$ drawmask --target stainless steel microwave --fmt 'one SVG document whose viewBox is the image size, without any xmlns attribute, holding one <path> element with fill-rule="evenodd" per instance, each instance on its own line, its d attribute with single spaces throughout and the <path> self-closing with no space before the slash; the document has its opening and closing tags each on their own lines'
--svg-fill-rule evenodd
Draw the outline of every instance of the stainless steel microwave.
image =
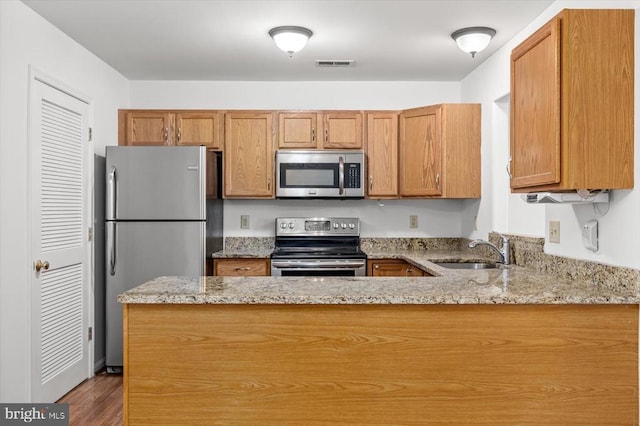
<svg viewBox="0 0 640 426">
<path fill-rule="evenodd" d="M 363 151 L 313 151 L 281 150 L 276 152 L 276 197 L 281 198 L 364 198 L 364 190 L 365 156 Z"/>
</svg>

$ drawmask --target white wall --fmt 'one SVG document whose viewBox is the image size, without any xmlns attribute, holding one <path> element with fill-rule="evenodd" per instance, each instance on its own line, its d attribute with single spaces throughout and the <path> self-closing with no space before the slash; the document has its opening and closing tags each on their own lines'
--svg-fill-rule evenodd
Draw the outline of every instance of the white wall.
<svg viewBox="0 0 640 426">
<path fill-rule="evenodd" d="M 124 77 L 75 42 L 19 1 L 2 0 L 0 6 L 0 236 L 0 402 L 30 402 L 30 348 L 29 344 L 31 260 L 29 256 L 29 228 L 27 204 L 27 173 L 28 169 L 27 146 L 28 69 L 30 65 L 74 89 L 86 94 L 93 99 L 93 123 L 96 152 L 104 153 L 104 146 L 117 142 L 117 109 L 128 106 L 129 83 Z"/>
<path fill-rule="evenodd" d="M 257 82 L 229 81 L 225 82 L 205 81 L 131 81 L 131 108 L 207 109 L 350 109 L 397 110 L 445 102 L 460 102 L 460 86 L 458 82 Z M 277 200 L 226 200 L 224 211 L 224 236 L 274 236 L 274 218 L 284 216 L 311 216 L 320 214 L 328 216 L 356 216 L 362 219 L 362 236 L 397 236 L 410 237 L 461 236 L 461 200 L 391 200 L 383 202 L 384 206 L 380 206 L 374 201 L 336 201 L 331 200 L 313 201 L 295 200 L 291 201 Z M 251 228 L 247 230 L 240 229 L 240 214 L 251 214 Z M 409 214 L 417 214 L 419 218 L 419 228 L 409 229 Z"/>
<path fill-rule="evenodd" d="M 466 202 L 463 217 L 467 219 L 475 214 L 478 218 L 477 229 L 472 236 L 484 238 L 491 230 L 544 237 L 548 220 L 561 220 L 560 244 L 546 242 L 545 249 L 547 253 L 623 266 L 640 268 L 640 260 L 634 243 L 640 239 L 640 227 L 637 223 L 640 210 L 640 181 L 637 177 L 640 170 L 640 151 L 637 142 L 635 152 L 636 189 L 628 191 L 614 191 L 609 211 L 602 215 L 590 205 L 528 205 L 521 201 L 519 195 L 510 194 L 505 167 L 508 161 L 509 127 L 508 113 L 510 72 L 510 53 L 513 48 L 564 8 L 640 8 L 640 1 L 594 0 L 570 1 L 556 1 L 514 38 L 461 81 L 461 101 L 482 103 L 483 177 L 483 197 L 480 203 Z M 581 226 L 589 219 L 597 219 L 600 227 L 600 250 L 595 253 L 583 247 L 581 240 Z M 636 59 L 640 49 L 640 11 L 636 9 Z M 635 141 L 640 140 L 640 109 L 635 108 Z M 640 85 L 638 79 L 640 64 L 636 61 L 635 99 L 640 99 Z"/>
<path fill-rule="evenodd" d="M 361 237 L 448 237 L 461 235 L 461 200 L 346 200 L 342 201 L 312 200 L 226 200 L 224 221 L 225 237 L 254 236 L 268 237 L 274 235 L 274 217 L 318 216 L 333 217 L 359 217 L 361 221 Z M 240 215 L 250 215 L 250 229 L 240 229 Z M 418 229 L 409 229 L 409 215 L 418 215 Z"/>
<path fill-rule="evenodd" d="M 387 109 L 396 110 L 444 102 L 458 102 L 460 98 L 460 84 L 456 82 L 353 82 L 303 81 L 299 82 L 243 81 L 131 81 L 131 92 L 130 96 L 131 108 L 204 109 Z"/>
</svg>

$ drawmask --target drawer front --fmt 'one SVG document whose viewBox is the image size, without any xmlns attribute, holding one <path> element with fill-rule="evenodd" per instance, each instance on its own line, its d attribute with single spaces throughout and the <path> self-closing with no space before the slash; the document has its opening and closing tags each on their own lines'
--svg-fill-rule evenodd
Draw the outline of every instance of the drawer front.
<svg viewBox="0 0 640 426">
<path fill-rule="evenodd" d="M 268 259 L 216 259 L 214 262 L 214 275 L 221 276 L 270 276 L 269 263 Z"/>
</svg>

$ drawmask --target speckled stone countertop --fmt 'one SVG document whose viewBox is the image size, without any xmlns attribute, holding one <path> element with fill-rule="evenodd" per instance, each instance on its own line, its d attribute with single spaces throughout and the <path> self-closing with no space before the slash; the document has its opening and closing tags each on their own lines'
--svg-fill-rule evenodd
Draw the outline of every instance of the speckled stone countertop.
<svg viewBox="0 0 640 426">
<path fill-rule="evenodd" d="M 273 249 L 254 249 L 248 248 L 244 249 L 240 248 L 236 248 L 232 249 L 225 249 L 214 253 L 210 256 L 214 259 L 237 258 L 252 258 L 269 259 Z"/>
<path fill-rule="evenodd" d="M 384 258 L 399 258 L 410 262 L 435 276 L 429 277 L 189 277 L 160 277 L 121 294 L 118 298 L 119 303 L 144 304 L 638 304 L 640 300 L 636 292 L 603 288 L 586 281 L 567 279 L 541 273 L 517 266 L 502 266 L 496 269 L 478 270 L 447 269 L 431 263 L 442 261 L 477 261 L 482 259 L 466 251 L 418 252 L 414 251 L 394 252 L 381 251 L 368 253 L 369 259 Z"/>
</svg>

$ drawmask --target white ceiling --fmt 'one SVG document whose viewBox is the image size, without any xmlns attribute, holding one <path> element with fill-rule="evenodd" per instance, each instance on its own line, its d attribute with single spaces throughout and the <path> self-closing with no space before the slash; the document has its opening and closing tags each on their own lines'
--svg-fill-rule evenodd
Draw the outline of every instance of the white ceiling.
<svg viewBox="0 0 640 426">
<path fill-rule="evenodd" d="M 245 0 L 215 1 L 195 0 L 22 0 L 27 5 L 131 80 L 247 80 L 320 81 L 324 80 L 365 81 L 459 81 L 542 12 L 554 0 L 469 0 L 465 1 L 387 0 L 301 0 L 295 1 Z M 459 50 L 450 36 L 453 31 L 468 26 L 489 26 L 498 31 L 489 47 L 474 58 Z M 277 48 L 268 34 L 270 28 L 283 25 L 295 25 L 310 28 L 314 34 L 305 48 L 291 58 Z M 352 59 L 356 62 L 351 68 L 319 68 L 314 65 L 317 59 Z"/>
</svg>

